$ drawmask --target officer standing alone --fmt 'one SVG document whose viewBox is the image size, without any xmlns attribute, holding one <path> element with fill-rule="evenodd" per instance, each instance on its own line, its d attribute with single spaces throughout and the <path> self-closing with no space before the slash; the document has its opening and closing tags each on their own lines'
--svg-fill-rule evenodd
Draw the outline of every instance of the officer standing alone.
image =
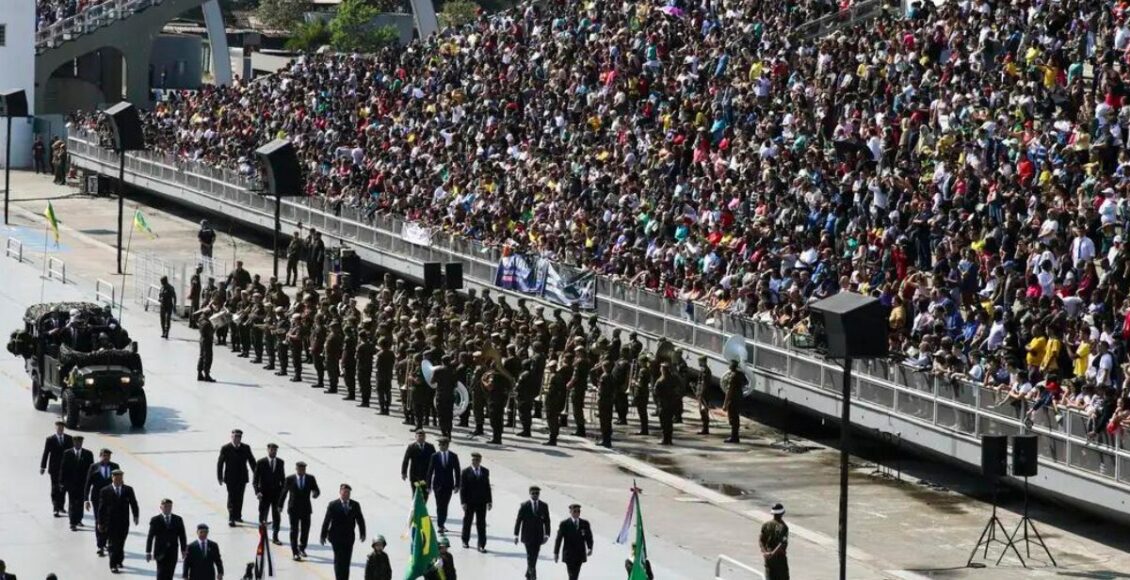
<svg viewBox="0 0 1130 580">
<path fill-rule="evenodd" d="M 782 504 L 776 503 L 770 511 L 774 518 L 762 525 L 760 534 L 759 543 L 764 561 L 766 580 L 789 580 L 789 569 L 787 557 L 788 537 L 788 527 L 783 520 L 785 509 Z"/>
<path fill-rule="evenodd" d="M 197 368 L 197 381 L 215 382 L 210 373 L 213 361 L 213 348 L 215 333 L 215 329 L 208 315 L 208 310 L 198 316 L 199 342 L 199 352 Z"/>
<path fill-rule="evenodd" d="M 167 339 L 171 326 L 171 321 L 176 303 L 176 293 L 174 288 L 169 282 L 167 276 L 162 276 L 160 280 L 160 288 L 158 298 L 160 310 L 160 322 L 162 334 L 162 338 Z"/>
</svg>

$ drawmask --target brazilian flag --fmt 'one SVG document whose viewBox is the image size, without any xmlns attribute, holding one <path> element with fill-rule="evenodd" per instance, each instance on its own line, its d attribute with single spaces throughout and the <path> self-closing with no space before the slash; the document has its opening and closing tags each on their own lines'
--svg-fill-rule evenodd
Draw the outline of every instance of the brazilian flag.
<svg viewBox="0 0 1130 580">
<path fill-rule="evenodd" d="M 634 500 L 636 528 L 635 542 L 632 567 L 629 576 L 629 580 L 648 580 L 646 568 L 647 554 L 641 508 L 638 496 L 638 492 L 634 492 L 635 496 Z"/>
<path fill-rule="evenodd" d="M 59 237 L 60 239 L 59 228 L 60 220 L 58 220 L 50 200 L 49 200 L 44 212 L 44 216 L 47 222 L 47 226 L 53 233 L 56 246 L 59 246 Z"/>
<path fill-rule="evenodd" d="M 439 557 L 439 551 L 436 533 L 429 515 L 423 493 L 422 483 L 415 488 L 414 507 L 410 522 L 410 534 L 411 538 L 410 559 L 406 569 L 404 580 L 414 580 L 436 569 L 435 564 Z M 445 578 L 441 568 L 438 572 L 441 579 Z"/>
</svg>

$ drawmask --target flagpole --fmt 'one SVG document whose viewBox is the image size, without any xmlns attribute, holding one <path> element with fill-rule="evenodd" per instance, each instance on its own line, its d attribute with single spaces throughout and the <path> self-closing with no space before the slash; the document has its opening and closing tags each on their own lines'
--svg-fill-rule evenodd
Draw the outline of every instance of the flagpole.
<svg viewBox="0 0 1130 580">
<path fill-rule="evenodd" d="M 48 251 L 48 240 L 49 226 L 45 225 L 43 259 L 43 271 L 41 275 L 41 289 L 40 302 L 44 302 L 45 285 L 47 273 L 47 265 L 49 260 Z"/>
<path fill-rule="evenodd" d="M 121 287 L 122 291 L 120 295 L 118 307 L 119 312 L 118 317 L 118 323 L 121 324 L 125 290 L 125 282 L 127 270 L 128 258 L 130 252 L 130 248 L 132 240 L 132 234 L 137 225 L 131 224 L 129 231 L 124 257 L 122 261 L 121 278 Z M 146 296 L 143 296 L 143 300 L 145 300 Z"/>
</svg>

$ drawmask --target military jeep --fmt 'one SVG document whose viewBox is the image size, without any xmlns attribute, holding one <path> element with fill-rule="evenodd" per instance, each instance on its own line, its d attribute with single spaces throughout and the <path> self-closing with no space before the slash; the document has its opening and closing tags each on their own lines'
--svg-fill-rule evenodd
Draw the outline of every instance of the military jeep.
<svg viewBox="0 0 1130 580">
<path fill-rule="evenodd" d="M 12 332 L 8 346 L 9 353 L 25 358 L 25 368 L 32 381 L 31 389 L 34 409 L 45 411 L 51 399 L 60 400 L 63 421 L 69 429 L 78 428 L 82 412 L 91 415 L 114 410 L 119 416 L 128 412 L 132 427 L 141 428 L 146 423 L 147 407 L 141 358 L 137 353 L 137 345 L 117 323 L 110 309 L 93 303 L 63 302 L 34 305 L 28 308 L 24 317 L 24 328 Z"/>
</svg>

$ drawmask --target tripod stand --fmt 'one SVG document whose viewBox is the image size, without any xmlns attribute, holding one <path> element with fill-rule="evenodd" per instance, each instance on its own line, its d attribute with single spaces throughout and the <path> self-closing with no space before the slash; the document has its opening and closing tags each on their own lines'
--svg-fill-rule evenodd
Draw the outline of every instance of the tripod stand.
<svg viewBox="0 0 1130 580">
<path fill-rule="evenodd" d="M 1023 517 L 1014 530 L 1010 538 L 1010 543 L 1014 543 L 1020 532 L 1023 528 L 1023 541 L 1026 548 L 1026 554 L 1031 559 L 1030 543 L 1036 543 L 1045 550 L 1045 552 L 1054 567 L 1058 567 L 1056 562 L 1050 552 L 1038 531 L 1034 523 L 1030 518 L 1028 512 L 1028 477 L 1024 476 L 1024 508 Z M 1029 536 L 1029 529 L 1036 538 L 1032 541 Z M 1002 552 L 1001 558 L 1002 560 L 1004 555 Z M 998 565 L 1001 559 L 998 559 Z"/>
<path fill-rule="evenodd" d="M 990 545 L 995 542 L 1004 545 L 1001 556 L 997 562 L 998 566 L 1010 547 L 1021 562 L 1022 566 L 1027 567 L 1024 560 L 1015 546 L 1012 538 L 1004 527 L 997 515 L 997 510 L 999 487 L 998 481 L 994 478 L 992 482 L 993 487 L 992 514 L 981 534 L 967 562 L 967 567 L 970 567 L 977 552 L 983 544 L 984 548 L 982 559 L 986 559 Z M 997 532 L 998 528 L 1004 539 L 997 538 Z"/>
</svg>

